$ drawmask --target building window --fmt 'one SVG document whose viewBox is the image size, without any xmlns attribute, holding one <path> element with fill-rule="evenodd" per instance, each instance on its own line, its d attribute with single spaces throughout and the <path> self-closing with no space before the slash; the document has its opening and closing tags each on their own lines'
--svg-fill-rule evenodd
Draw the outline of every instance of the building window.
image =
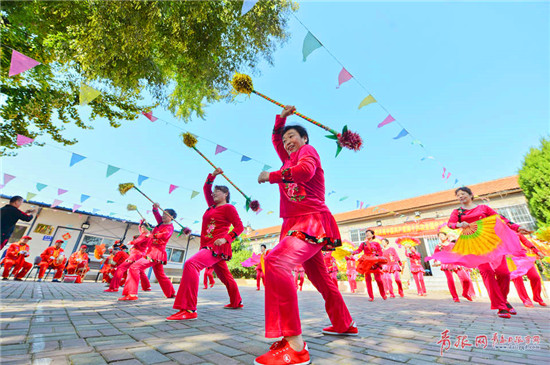
<svg viewBox="0 0 550 365">
<path fill-rule="evenodd" d="M 168 248 L 167 246 L 166 250 L 167 256 L 167 261 L 171 260 L 170 259 L 171 254 L 172 252 L 172 248 Z"/>
<path fill-rule="evenodd" d="M 112 238 L 96 236 L 85 234 L 87 235 L 84 235 L 82 240 L 81 245 L 86 245 L 87 247 L 87 251 L 88 253 L 92 253 L 91 258 L 94 257 L 93 254 L 95 250 L 95 246 L 102 244 L 104 244 L 106 249 L 106 252 L 108 252 L 108 248 L 112 246 L 116 240 Z"/>
<path fill-rule="evenodd" d="M 531 215 L 526 204 L 520 204 L 522 205 L 517 205 L 500 208 L 496 209 L 497 213 L 505 217 L 514 223 L 515 223 L 520 225 L 528 230 L 536 230 L 537 228 L 536 223 L 534 219 Z"/>
<path fill-rule="evenodd" d="M 363 229 L 353 229 L 355 230 L 350 230 L 350 239 L 353 244 L 364 242 L 366 238 L 366 231 Z"/>
<path fill-rule="evenodd" d="M 183 262 L 185 250 L 175 249 L 172 250 L 172 254 L 169 261 L 177 263 L 181 263 Z"/>
</svg>

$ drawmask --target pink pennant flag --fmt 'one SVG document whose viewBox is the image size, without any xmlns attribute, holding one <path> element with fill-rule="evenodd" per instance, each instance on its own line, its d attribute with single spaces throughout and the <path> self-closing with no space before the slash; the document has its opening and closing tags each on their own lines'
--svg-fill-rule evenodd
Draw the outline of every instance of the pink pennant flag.
<svg viewBox="0 0 550 365">
<path fill-rule="evenodd" d="M 155 122 L 158 118 L 153 116 L 152 112 L 142 112 L 143 115 L 148 118 L 151 122 Z"/>
<path fill-rule="evenodd" d="M 349 81 L 353 76 L 344 68 L 343 67 L 339 74 L 338 79 L 339 85 L 336 87 L 338 88 L 345 82 Z"/>
<path fill-rule="evenodd" d="M 449 173 L 448 171 L 446 179 L 448 180 L 451 175 L 450 171 Z"/>
<path fill-rule="evenodd" d="M 50 207 L 53 208 L 57 207 L 57 206 L 63 202 L 63 201 L 56 199 L 55 199 L 53 203 L 52 203 Z"/>
<path fill-rule="evenodd" d="M 69 191 L 64 189 L 59 188 L 58 191 L 58 195 L 61 195 Z"/>
<path fill-rule="evenodd" d="M 16 176 L 5 173 L 4 172 L 3 179 L 4 177 L 4 182 L 3 186 L 7 185 L 10 181 L 14 179 Z"/>
<path fill-rule="evenodd" d="M 363 209 L 364 202 L 361 201 L 360 204 L 360 208 L 358 209 Z"/>
<path fill-rule="evenodd" d="M 72 211 L 73 213 L 81 207 L 83 205 L 75 204 L 74 203 Z"/>
<path fill-rule="evenodd" d="M 383 122 L 379 123 L 377 127 L 380 128 L 396 120 L 389 114 L 384 120 Z"/>
<path fill-rule="evenodd" d="M 217 145 L 216 148 L 215 153 L 216 155 L 223 152 L 227 150 L 228 149 L 220 145 Z"/>
<path fill-rule="evenodd" d="M 20 146 L 32 143 L 35 140 L 33 139 L 20 134 L 17 134 L 17 138 L 16 142 L 18 146 Z"/>
<path fill-rule="evenodd" d="M 442 178 L 445 178 L 446 169 L 444 166 L 443 169 Z"/>
<path fill-rule="evenodd" d="M 169 194 L 171 194 L 174 190 L 178 188 L 178 186 L 171 184 L 169 190 Z"/>
<path fill-rule="evenodd" d="M 150 214 L 152 211 L 153 210 L 148 210 L 147 209 L 146 214 Z"/>
<path fill-rule="evenodd" d="M 14 50 L 13 50 L 12 54 L 10 67 L 9 74 L 10 77 L 21 73 L 33 68 L 41 63 Z"/>
<path fill-rule="evenodd" d="M 264 209 L 260 208 L 256 211 L 256 213 L 257 215 Z"/>
</svg>

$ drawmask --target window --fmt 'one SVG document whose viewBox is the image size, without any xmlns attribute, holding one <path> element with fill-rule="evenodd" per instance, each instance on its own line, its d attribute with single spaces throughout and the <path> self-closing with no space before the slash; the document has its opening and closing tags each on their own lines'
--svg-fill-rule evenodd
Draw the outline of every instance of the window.
<svg viewBox="0 0 550 365">
<path fill-rule="evenodd" d="M 102 244 L 104 244 L 106 249 L 114 244 L 115 239 L 107 237 L 94 236 L 90 235 L 84 235 L 81 244 L 82 245 L 86 244 L 87 248 L 87 252 L 92 254 L 90 257 L 92 257 L 95 250 L 95 246 Z"/>
<path fill-rule="evenodd" d="M 172 250 L 172 256 L 171 254 L 170 261 L 173 262 L 181 263 L 183 262 L 185 250 L 175 249 Z"/>
<path fill-rule="evenodd" d="M 526 204 L 520 204 L 522 205 L 517 205 L 500 208 L 496 209 L 497 213 L 505 217 L 514 223 L 518 224 L 525 228 L 529 230 L 536 230 L 537 228 L 536 223 L 534 219 L 531 215 Z"/>
<path fill-rule="evenodd" d="M 350 239 L 353 244 L 354 242 L 354 244 L 363 242 L 366 238 L 366 231 L 363 229 L 357 229 L 353 230 L 350 230 Z"/>
<path fill-rule="evenodd" d="M 170 259 L 171 254 L 172 252 L 172 248 L 170 248 L 166 247 L 167 259 L 168 262 Z"/>
</svg>

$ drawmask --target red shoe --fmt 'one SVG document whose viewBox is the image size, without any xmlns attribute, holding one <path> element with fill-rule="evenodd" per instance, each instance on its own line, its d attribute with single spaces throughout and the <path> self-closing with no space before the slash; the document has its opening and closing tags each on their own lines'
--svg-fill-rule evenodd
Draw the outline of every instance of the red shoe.
<svg viewBox="0 0 550 365">
<path fill-rule="evenodd" d="M 207 285 L 206 287 L 205 285 L 203 289 L 208 289 Z"/>
<path fill-rule="evenodd" d="M 540 302 L 538 302 L 540 306 L 543 306 L 544 307 L 548 305 L 544 302 L 542 301 Z"/>
<path fill-rule="evenodd" d="M 233 309 L 231 310 L 237 309 L 241 309 L 245 306 L 241 303 L 239 305 L 235 307 L 230 304 L 225 305 L 223 308 L 226 309 Z"/>
<path fill-rule="evenodd" d="M 523 306 L 528 307 L 534 307 L 533 303 L 531 302 L 527 302 L 523 304 L 525 305 Z"/>
<path fill-rule="evenodd" d="M 108 289 L 104 290 L 104 292 L 118 292 L 118 290 L 112 289 Z"/>
<path fill-rule="evenodd" d="M 508 307 L 508 312 L 512 315 L 517 315 L 517 311 L 514 309 L 510 303 L 506 303 L 507 309 Z"/>
<path fill-rule="evenodd" d="M 214 284 L 215 283 L 210 284 L 210 288 L 211 288 L 215 285 Z"/>
<path fill-rule="evenodd" d="M 153 289 L 149 288 L 147 289 L 142 289 L 142 291 L 150 291 Z"/>
<path fill-rule="evenodd" d="M 506 310 L 500 309 L 502 310 L 499 310 L 497 315 L 501 318 L 507 318 L 507 319 L 511 318 L 511 314 Z"/>
<path fill-rule="evenodd" d="M 400 297 L 404 297 L 404 293 L 400 293 L 400 295 L 399 293 Z"/>
<path fill-rule="evenodd" d="M 273 343 L 268 352 L 256 358 L 254 362 L 255 365 L 278 365 L 282 364 L 293 365 L 306 365 L 311 363 L 308 348 L 306 343 L 304 343 L 304 350 L 297 352 L 291 348 L 287 340 L 283 339 L 274 343 Z"/>
<path fill-rule="evenodd" d="M 373 300 L 374 302 L 374 298 L 369 298 L 368 301 L 372 302 Z"/>
<path fill-rule="evenodd" d="M 166 320 L 172 321 L 185 320 L 196 320 L 198 316 L 197 312 L 190 312 L 186 310 L 182 310 L 166 318 Z"/>
<path fill-rule="evenodd" d="M 469 295 L 463 295 L 463 297 L 469 301 L 473 301 L 473 298 Z"/>
<path fill-rule="evenodd" d="M 385 296 L 382 297 L 384 301 L 385 300 L 388 298 Z"/>
<path fill-rule="evenodd" d="M 260 288 L 257 288 L 257 291 L 260 291 Z"/>
<path fill-rule="evenodd" d="M 354 321 L 352 323 L 348 329 L 344 332 L 339 332 L 335 330 L 333 326 L 328 327 L 323 329 L 321 333 L 331 335 L 352 336 L 357 336 L 358 334 L 358 329 Z"/>
<path fill-rule="evenodd" d="M 452 299 L 455 301 L 453 302 L 460 303 L 460 301 L 457 297 L 457 299 Z"/>
<path fill-rule="evenodd" d="M 118 298 L 118 301 L 133 301 L 138 300 L 138 296 L 135 296 L 127 295 L 125 296 L 124 296 L 120 298 Z"/>
<path fill-rule="evenodd" d="M 395 296 L 396 295 L 392 294 L 391 293 L 390 298 L 395 298 Z"/>
</svg>

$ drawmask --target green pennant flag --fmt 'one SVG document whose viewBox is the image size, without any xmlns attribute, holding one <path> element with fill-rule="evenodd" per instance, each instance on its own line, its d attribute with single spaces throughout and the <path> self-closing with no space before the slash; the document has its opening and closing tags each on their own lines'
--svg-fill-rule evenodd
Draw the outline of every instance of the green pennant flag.
<svg viewBox="0 0 550 365">
<path fill-rule="evenodd" d="M 320 47 L 322 47 L 322 45 L 319 41 L 312 33 L 308 31 L 305 38 L 304 38 L 302 51 L 303 57 L 303 61 L 305 62 L 308 56 L 315 50 Z"/>
<path fill-rule="evenodd" d="M 365 106 L 376 102 L 375 98 L 371 95 L 368 95 L 367 97 L 363 99 L 359 105 L 358 109 L 360 109 Z"/>
<path fill-rule="evenodd" d="M 28 192 L 26 197 L 26 201 L 30 201 L 31 199 L 37 195 L 37 194 L 29 192 Z"/>
<path fill-rule="evenodd" d="M 108 165 L 106 176 L 107 178 L 120 170 L 120 168 L 110 165 Z"/>
<path fill-rule="evenodd" d="M 198 192 L 193 190 L 191 194 L 191 199 L 192 199 L 201 193 Z"/>
</svg>

